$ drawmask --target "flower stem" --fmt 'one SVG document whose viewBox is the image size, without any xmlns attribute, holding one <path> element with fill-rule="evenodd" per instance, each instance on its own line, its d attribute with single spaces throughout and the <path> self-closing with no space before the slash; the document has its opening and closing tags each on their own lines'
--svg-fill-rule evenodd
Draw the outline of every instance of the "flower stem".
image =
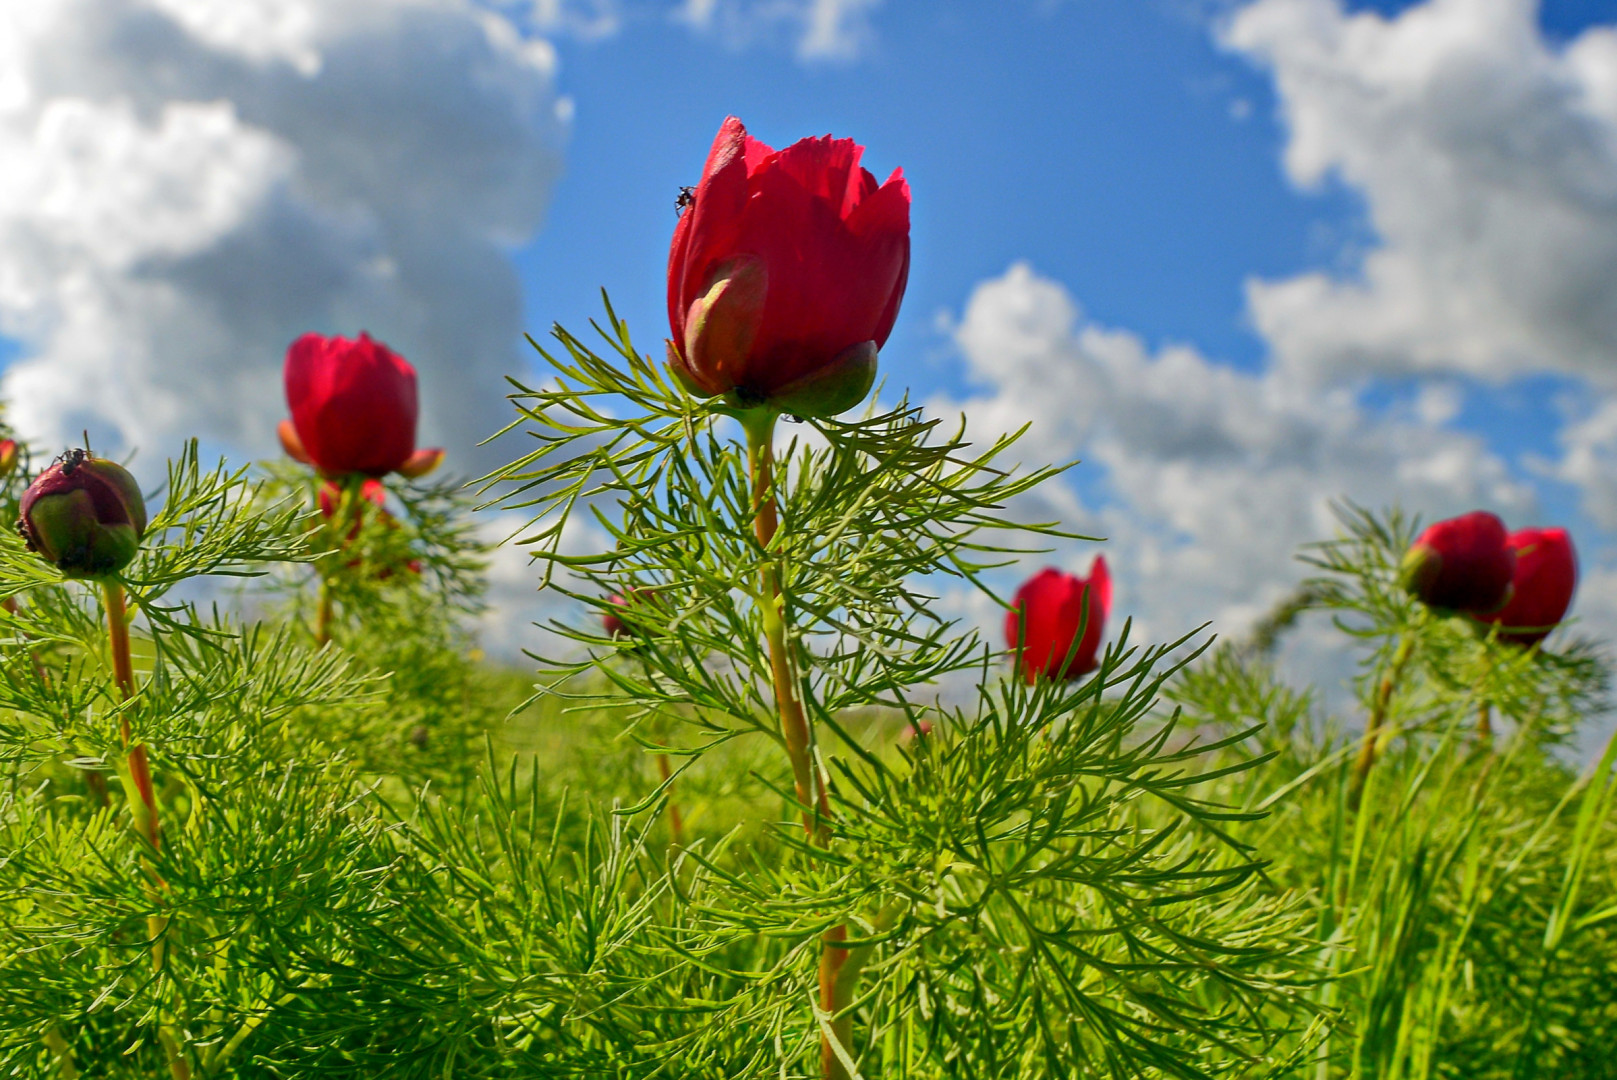
<svg viewBox="0 0 1617 1080">
<path fill-rule="evenodd" d="M 132 802 L 131 810 L 137 829 L 156 851 L 160 846 L 160 828 L 157 807 L 146 748 L 140 744 L 133 745 L 128 710 L 123 710 L 119 719 L 121 743 L 126 753 L 129 773 L 137 796 Z M 115 678 L 122 700 L 127 701 L 134 696 L 135 688 L 124 589 L 118 581 L 107 581 L 103 586 L 103 596 L 109 633 L 109 643 Z"/>
<path fill-rule="evenodd" d="M 120 712 L 120 739 L 126 754 L 127 777 L 125 784 L 135 828 L 155 853 L 161 849 L 161 833 L 159 815 L 146 747 L 133 742 L 128 708 Z M 103 596 L 114 675 L 122 700 L 127 702 L 136 694 L 129 635 L 129 621 L 122 584 L 114 579 L 103 583 Z M 158 1032 L 170 1073 L 174 1080 L 189 1080 L 191 1071 L 182 1047 L 168 1025 L 160 1021 Z M 151 961 L 154 977 L 164 971 L 168 918 L 152 913 L 147 920 L 151 942 Z M 166 886 L 148 857 L 143 856 L 141 862 L 151 882 L 150 890 L 154 900 Z"/>
<path fill-rule="evenodd" d="M 1361 749 L 1356 762 L 1353 780 L 1348 799 L 1349 809 L 1358 809 L 1369 773 L 1375 762 L 1391 700 L 1399 680 L 1413 652 L 1416 636 L 1411 632 L 1406 632 L 1395 652 L 1388 670 L 1380 683 L 1364 735 Z"/>
<path fill-rule="evenodd" d="M 780 566 L 767 552 L 779 529 L 774 480 L 772 439 L 777 413 L 760 409 L 741 418 L 747 439 L 755 535 L 766 553 L 761 571 L 761 609 L 781 730 L 793 773 L 795 793 L 802 810 L 804 830 L 811 843 L 821 848 L 829 845 L 833 820 L 824 779 L 818 776 L 811 749 L 811 732 L 797 693 L 787 643 L 788 616 L 782 592 Z M 822 950 L 818 973 L 820 1010 L 833 1015 L 843 1011 L 853 997 L 856 980 L 841 978 L 850 951 L 841 946 L 847 936 L 846 925 L 828 928 L 822 935 Z M 822 1036 L 821 1075 L 827 1080 L 847 1080 L 847 1072 L 829 1036 Z M 831 1021 L 831 1033 L 846 1052 L 852 1054 L 852 1016 L 842 1015 Z"/>
<path fill-rule="evenodd" d="M 333 603 L 329 578 L 322 576 L 319 591 L 315 631 L 316 647 L 324 647 L 330 641 L 330 628 L 333 616 Z"/>
<path fill-rule="evenodd" d="M 666 754 L 655 754 L 660 780 L 667 788 L 667 810 L 671 842 L 674 847 L 681 848 L 685 847 L 682 817 L 674 796 L 674 791 L 671 782 L 671 768 Z"/>
<path fill-rule="evenodd" d="M 782 735 L 793 771 L 795 791 L 802 810 L 805 831 L 811 840 L 822 846 L 829 838 L 831 814 L 824 786 L 816 783 L 809 726 L 797 695 L 787 647 L 787 620 L 779 564 L 766 555 L 761 572 L 761 609 Z M 768 410 L 750 414 L 742 421 L 747 435 L 755 535 L 766 553 L 779 528 L 774 486 L 772 440 L 776 414 Z"/>
</svg>

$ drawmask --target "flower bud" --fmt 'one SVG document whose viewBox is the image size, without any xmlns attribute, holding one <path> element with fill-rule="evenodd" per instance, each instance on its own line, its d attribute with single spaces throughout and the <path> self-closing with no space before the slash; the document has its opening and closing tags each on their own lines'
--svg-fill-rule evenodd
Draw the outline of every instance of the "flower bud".
<svg viewBox="0 0 1617 1080">
<path fill-rule="evenodd" d="M 19 456 L 19 448 L 16 441 L 10 438 L 0 439 L 0 478 L 8 477 L 15 470 Z"/>
<path fill-rule="evenodd" d="M 1507 543 L 1506 530 L 1500 518 L 1486 511 L 1477 511 L 1435 523 L 1424 531 L 1408 551 L 1400 564 L 1399 579 L 1403 587 L 1426 605 L 1435 608 L 1482 614 L 1497 610 L 1509 599 L 1515 556 Z"/>
<path fill-rule="evenodd" d="M 132 475 L 118 464 L 74 449 L 39 476 L 22 496 L 18 526 L 30 550 L 38 553 L 69 577 L 95 577 L 117 573 L 133 559 L 148 523 L 144 500 Z"/>
</svg>

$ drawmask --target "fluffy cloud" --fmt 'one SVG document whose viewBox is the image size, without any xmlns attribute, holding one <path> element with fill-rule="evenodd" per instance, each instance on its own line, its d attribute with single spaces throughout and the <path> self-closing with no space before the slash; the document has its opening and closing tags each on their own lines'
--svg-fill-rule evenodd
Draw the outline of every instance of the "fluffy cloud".
<svg viewBox="0 0 1617 1080">
<path fill-rule="evenodd" d="M 306 329 L 351 333 L 366 327 L 415 361 L 423 380 L 423 439 L 448 444 L 462 469 L 476 466 L 470 446 L 505 422 L 500 376 L 520 367 L 521 291 L 507 252 L 537 228 L 557 169 L 562 138 L 552 50 L 471 0 L 54 0 L 0 7 L 0 335 L 20 339 L 24 350 L 2 382 L 14 424 L 45 445 L 64 442 L 86 427 L 102 448 L 144 447 L 155 461 L 193 434 L 248 451 L 270 452 L 281 405 L 279 362 L 287 342 Z"/>
<path fill-rule="evenodd" d="M 1591 28 L 1564 46 L 1549 43 L 1539 28 L 1537 0 L 1427 0 L 1390 19 L 1371 12 L 1348 15 L 1338 0 L 1256 0 L 1237 11 L 1222 30 L 1223 43 L 1272 70 L 1288 135 L 1284 166 L 1295 183 L 1310 188 L 1334 177 L 1362 196 L 1377 240 L 1353 276 L 1317 273 L 1249 284 L 1250 314 L 1280 363 L 1302 374 L 1326 380 L 1377 372 L 1450 371 L 1496 379 L 1526 372 L 1556 370 L 1581 374 L 1608 388 L 1617 387 L 1617 27 Z"/>
<path fill-rule="evenodd" d="M 717 32 L 733 44 L 740 46 L 784 30 L 795 40 L 798 57 L 806 61 L 849 60 L 861 54 L 875 38 L 869 19 L 884 0 L 685 0 L 678 18 L 700 30 Z"/>
<path fill-rule="evenodd" d="M 1440 389 L 1383 413 L 1366 409 L 1349 390 L 1320 390 L 1280 369 L 1250 374 L 1213 362 L 1187 346 L 1150 350 L 1136 335 L 1091 323 L 1062 286 L 1018 265 L 975 289 L 953 334 L 970 375 L 985 392 L 960 402 L 934 401 L 933 410 L 963 410 L 979 436 L 1033 422 L 1017 456 L 1029 463 L 1085 460 L 1042 496 L 1047 505 L 1023 508 L 1028 517 L 1059 517 L 1070 527 L 1104 536 L 1120 581 L 1117 611 L 1137 617 L 1147 637 L 1166 638 L 1211 619 L 1220 632 L 1241 633 L 1303 574 L 1293 557 L 1299 545 L 1335 532 L 1329 500 L 1342 495 L 1376 507 L 1395 500 L 1439 516 L 1484 503 L 1518 519 L 1532 509 L 1533 495 L 1478 438 L 1431 422 L 1449 411 Z M 1087 547 L 1052 555 L 1075 570 L 1088 563 Z"/>
</svg>

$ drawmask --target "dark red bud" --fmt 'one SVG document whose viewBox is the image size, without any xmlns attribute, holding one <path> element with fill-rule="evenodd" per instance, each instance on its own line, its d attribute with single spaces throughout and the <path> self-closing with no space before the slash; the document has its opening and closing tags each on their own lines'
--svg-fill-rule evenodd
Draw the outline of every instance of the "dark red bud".
<svg viewBox="0 0 1617 1080">
<path fill-rule="evenodd" d="M 117 573 L 134 558 L 147 525 L 146 507 L 137 483 L 129 472 L 114 462 L 89 456 L 84 451 L 72 451 L 38 477 L 22 496 L 18 526 L 30 550 L 38 553 L 69 577 L 96 577 Z"/>
</svg>

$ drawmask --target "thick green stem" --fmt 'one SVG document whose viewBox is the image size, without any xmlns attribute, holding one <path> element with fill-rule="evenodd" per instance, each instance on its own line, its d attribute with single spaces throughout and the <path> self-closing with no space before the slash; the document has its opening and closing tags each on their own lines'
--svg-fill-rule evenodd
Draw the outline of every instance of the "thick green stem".
<svg viewBox="0 0 1617 1080">
<path fill-rule="evenodd" d="M 782 591 L 779 564 L 767 554 L 780 526 L 775 493 L 772 439 L 777 414 L 760 409 L 741 419 L 747 438 L 755 535 L 766 554 L 760 574 L 760 603 L 782 736 L 792 768 L 796 796 L 801 806 L 805 832 L 813 845 L 823 847 L 829 844 L 833 821 L 826 788 L 813 760 L 811 732 L 796 689 L 787 641 L 788 615 Z M 846 926 L 837 926 L 824 931 L 819 972 L 820 1008 L 835 1016 L 851 1001 L 855 986 L 841 977 L 850 952 L 840 945 L 847 938 Z M 848 1074 L 829 1037 L 822 1037 L 821 1072 L 825 1080 L 847 1080 Z M 844 1014 L 832 1022 L 832 1033 L 843 1048 L 851 1054 L 852 1018 Z"/>
<path fill-rule="evenodd" d="M 1376 760 L 1393 693 L 1414 650 L 1415 634 L 1407 631 L 1399 644 L 1386 674 L 1379 685 L 1356 764 L 1348 801 L 1350 808 L 1357 810 L 1370 772 Z"/>
</svg>

